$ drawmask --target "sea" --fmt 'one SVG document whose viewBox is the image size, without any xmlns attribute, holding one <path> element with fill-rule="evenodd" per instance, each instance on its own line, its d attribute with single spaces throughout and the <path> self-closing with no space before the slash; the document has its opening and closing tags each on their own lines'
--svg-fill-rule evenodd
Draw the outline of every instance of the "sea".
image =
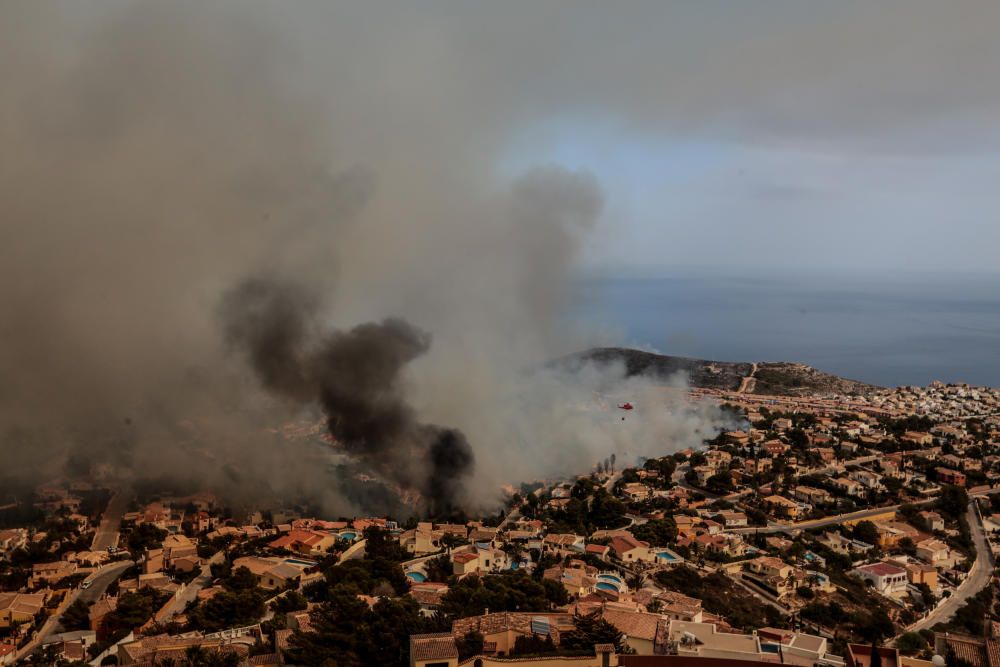
<svg viewBox="0 0 1000 667">
<path fill-rule="evenodd" d="M 605 344 L 635 347 L 666 354 L 722 361 L 789 361 L 806 363 L 828 373 L 881 386 L 925 385 L 935 380 L 1000 387 L 1000 274 L 720 270 L 700 268 L 679 270 L 618 273 L 605 271 L 589 273 L 575 282 L 572 321 Z"/>
</svg>

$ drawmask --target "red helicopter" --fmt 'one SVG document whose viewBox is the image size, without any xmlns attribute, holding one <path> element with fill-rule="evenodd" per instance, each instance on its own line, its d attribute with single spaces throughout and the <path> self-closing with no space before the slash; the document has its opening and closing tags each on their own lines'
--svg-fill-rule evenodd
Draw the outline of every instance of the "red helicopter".
<svg viewBox="0 0 1000 667">
<path fill-rule="evenodd" d="M 623 410 L 630 411 L 634 409 L 634 405 L 631 402 L 627 402 L 623 404 L 618 406 L 619 408 Z"/>
</svg>

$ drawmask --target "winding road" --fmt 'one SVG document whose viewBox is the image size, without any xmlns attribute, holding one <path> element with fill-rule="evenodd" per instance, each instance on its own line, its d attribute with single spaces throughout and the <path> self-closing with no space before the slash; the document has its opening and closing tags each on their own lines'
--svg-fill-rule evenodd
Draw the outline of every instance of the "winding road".
<svg viewBox="0 0 1000 667">
<path fill-rule="evenodd" d="M 990 583 L 994 570 L 994 562 L 990 545 L 987 539 L 977 502 L 973 499 L 969 504 L 967 515 L 968 522 L 976 548 L 976 559 L 967 577 L 951 595 L 927 616 L 909 627 L 906 631 L 918 631 L 931 628 L 938 623 L 944 623 L 950 620 L 960 608 L 966 604 L 968 600 Z"/>
</svg>

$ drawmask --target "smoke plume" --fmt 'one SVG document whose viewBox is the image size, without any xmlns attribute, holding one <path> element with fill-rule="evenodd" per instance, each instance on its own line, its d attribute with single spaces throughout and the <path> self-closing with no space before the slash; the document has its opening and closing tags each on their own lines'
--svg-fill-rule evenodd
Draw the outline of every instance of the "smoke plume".
<svg viewBox="0 0 1000 667">
<path fill-rule="evenodd" d="M 429 350 L 430 335 L 397 318 L 359 325 L 349 330 L 319 333 L 309 324 L 316 320 L 316 300 L 295 286 L 260 279 L 248 281 L 226 295 L 220 310 L 229 342 L 246 353 L 265 388 L 304 405 L 318 402 L 322 407 L 331 436 L 347 450 L 386 478 L 406 487 L 420 489 L 431 514 L 438 515 L 454 510 L 465 477 L 473 462 L 473 454 L 464 436 L 459 431 L 421 423 L 403 396 L 400 375 L 405 365 Z"/>
<path fill-rule="evenodd" d="M 547 116 L 554 72 L 515 59 L 510 75 L 497 76 L 490 54 L 499 46 L 490 38 L 461 55 L 468 34 L 441 14 L 422 18 L 401 7 L 396 21 L 368 3 L 280 5 L 250 2 L 6 2 L 0 10 L 0 372 L 0 445 L 5 471 L 47 481 L 69 473 L 109 482 L 157 476 L 256 505 L 309 500 L 325 512 L 348 514 L 388 506 L 369 473 L 423 493 L 432 509 L 495 504 L 500 483 L 587 468 L 613 451 L 660 453 L 691 443 L 715 418 L 661 405 L 655 438 L 595 404 L 593 395 L 621 379 L 613 368 L 555 377 L 531 371 L 589 341 L 566 324 L 570 279 L 585 238 L 605 214 L 604 194 L 592 174 L 556 165 L 511 167 L 508 148 L 523 124 Z M 326 420 L 335 448 L 305 427 Z"/>
</svg>

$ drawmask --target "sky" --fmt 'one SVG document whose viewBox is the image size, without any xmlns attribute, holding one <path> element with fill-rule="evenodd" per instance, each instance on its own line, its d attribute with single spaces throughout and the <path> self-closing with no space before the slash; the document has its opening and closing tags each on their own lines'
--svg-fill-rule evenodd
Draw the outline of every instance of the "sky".
<svg viewBox="0 0 1000 667">
<path fill-rule="evenodd" d="M 510 439 L 532 455 L 538 442 L 549 442 L 553 464 L 578 438 L 543 409 L 537 420 L 524 417 L 525 370 L 602 341 L 564 325 L 577 275 L 597 270 L 615 275 L 695 266 L 749 272 L 822 270 L 832 283 L 862 271 L 972 273 L 997 283 L 1000 80 L 1000 4 L 992 0 L 571 1 L 204 0 L 14 0 L 0 3 L 0 180 L 0 410 L 0 453 L 54 459 L 27 441 L 105 443 L 109 461 L 121 461 L 122 443 L 134 443 L 135 468 L 190 468 L 186 452 L 161 446 L 178 440 L 177 425 L 200 414 L 198 438 L 218 441 L 218 459 L 235 461 L 246 475 L 273 470 L 273 442 L 262 438 L 246 458 L 247 414 L 270 424 L 297 412 L 312 394 L 274 395 L 220 324 L 220 304 L 247 285 L 266 285 L 265 293 L 302 293 L 307 308 L 284 350 L 301 362 L 352 331 L 412 330 L 418 358 L 394 355 L 378 377 L 423 424 L 458 428 L 475 447 L 477 476 L 507 465 Z M 696 443 L 710 415 L 681 430 Z M 282 480 L 297 486 L 303 471 L 289 469 Z"/>
<path fill-rule="evenodd" d="M 552 163 L 592 172 L 605 192 L 605 215 L 584 242 L 583 267 L 622 271 L 684 265 L 833 270 L 998 272 L 993 249 L 1000 244 L 1000 198 L 994 185 L 1000 176 L 1000 47 L 993 31 L 1000 22 L 1000 6 L 988 0 L 900 0 L 825 2 L 811 0 L 597 2 L 328 2 L 305 0 L 292 5 L 272 2 L 216 3 L 238 15 L 265 16 L 273 35 L 262 32 L 260 60 L 293 56 L 298 66 L 282 75 L 334 99 L 330 124 L 370 122 L 379 131 L 361 149 L 338 142 L 343 158 L 372 162 L 373 142 L 411 142 L 414 134 L 439 138 L 443 159 L 461 152 L 466 168 L 503 181 L 534 164 Z M 65 4 L 62 15 L 85 21 L 120 3 Z"/>
</svg>

